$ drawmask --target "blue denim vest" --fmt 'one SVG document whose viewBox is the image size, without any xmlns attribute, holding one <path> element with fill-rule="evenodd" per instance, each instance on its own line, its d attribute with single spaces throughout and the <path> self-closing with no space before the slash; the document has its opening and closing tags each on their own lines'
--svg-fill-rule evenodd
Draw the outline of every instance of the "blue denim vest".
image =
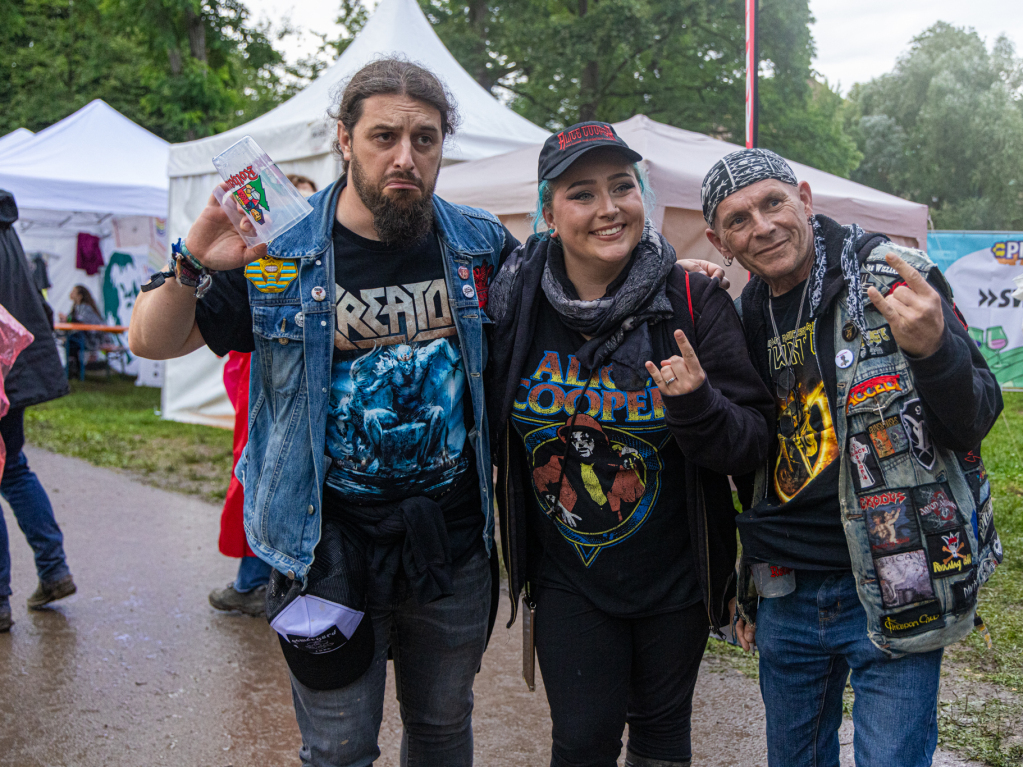
<svg viewBox="0 0 1023 767">
<path fill-rule="evenodd" d="M 340 180 L 310 198 L 314 211 L 289 231 L 274 240 L 267 249 L 270 257 L 294 260 L 298 273 L 282 292 L 260 292 L 250 279 L 248 286 L 255 344 L 250 375 L 249 440 L 235 473 L 244 486 L 244 526 L 251 550 L 280 572 L 305 581 L 320 537 L 323 485 L 331 459 L 324 453 L 335 328 L 335 284 L 332 230 L 337 203 L 343 184 Z M 494 529 L 491 463 L 481 375 L 488 356 L 483 324 L 491 322 L 482 309 L 474 280 L 477 267 L 490 276 L 496 272 L 504 241 L 504 228 L 496 217 L 482 210 L 450 204 L 434 196 L 434 218 L 442 252 L 447 288 L 471 395 L 475 423 L 467 438 L 475 453 L 483 513 L 485 517 L 484 540 L 489 553 Z"/>
</svg>

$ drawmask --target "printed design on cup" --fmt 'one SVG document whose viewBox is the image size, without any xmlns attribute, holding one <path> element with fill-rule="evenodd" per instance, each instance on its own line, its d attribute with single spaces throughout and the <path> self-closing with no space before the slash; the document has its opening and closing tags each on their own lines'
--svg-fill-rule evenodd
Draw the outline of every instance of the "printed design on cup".
<svg viewBox="0 0 1023 767">
<path fill-rule="evenodd" d="M 919 549 L 913 551 L 898 553 L 875 559 L 874 564 L 879 583 L 883 603 L 886 608 L 894 608 L 934 598 L 934 592 L 930 581 L 928 559 L 925 550 Z"/>
<path fill-rule="evenodd" d="M 945 531 L 958 525 L 958 507 L 947 483 L 943 482 L 919 486 L 913 489 L 914 500 L 922 531 L 927 534 Z"/>
<path fill-rule="evenodd" d="M 865 519 L 872 551 L 876 554 L 885 554 L 911 547 L 919 547 L 919 537 L 908 492 L 903 488 L 858 496 L 858 503 Z"/>
<path fill-rule="evenodd" d="M 848 436 L 848 453 L 852 466 L 852 478 L 855 486 L 858 491 L 870 490 L 881 487 L 883 483 L 883 478 L 869 439 L 865 433 L 861 433 Z"/>
<path fill-rule="evenodd" d="M 920 466 L 929 471 L 934 468 L 936 457 L 936 450 L 930 437 L 929 431 L 924 416 L 921 400 L 917 397 L 906 402 L 901 409 L 900 418 L 907 434 L 912 454 Z"/>
<path fill-rule="evenodd" d="M 903 392 L 898 374 L 896 374 L 877 376 L 866 380 L 854 385 L 850 390 L 846 408 L 847 413 L 856 407 L 878 396 L 891 392 Z"/>
<path fill-rule="evenodd" d="M 280 259 L 267 256 L 247 264 L 244 270 L 244 275 L 260 293 L 281 293 L 294 281 L 298 274 L 297 264 L 294 260 L 286 259 Z"/>
<path fill-rule="evenodd" d="M 929 602 L 918 606 L 912 609 L 886 616 L 881 620 L 881 629 L 883 634 L 894 637 L 909 636 L 930 630 L 932 623 L 942 620 L 940 605 L 936 602 Z"/>
<path fill-rule="evenodd" d="M 943 533 L 927 536 L 927 542 L 931 574 L 936 578 L 943 578 L 959 574 L 967 570 L 972 565 L 973 561 L 965 528 L 959 527 Z"/>
<path fill-rule="evenodd" d="M 269 213 L 270 210 L 261 178 L 253 169 L 251 164 L 237 174 L 231 175 L 227 181 L 231 186 L 240 185 L 230 193 L 237 202 L 256 223 L 261 225 L 267 222 L 261 208 Z"/>
<path fill-rule="evenodd" d="M 904 452 L 909 449 L 909 440 L 898 416 L 890 416 L 890 417 L 867 426 L 867 432 L 878 458 L 887 458 Z"/>
<path fill-rule="evenodd" d="M 864 331 L 859 355 L 860 359 L 864 360 L 893 355 L 898 349 L 888 325 Z"/>
</svg>

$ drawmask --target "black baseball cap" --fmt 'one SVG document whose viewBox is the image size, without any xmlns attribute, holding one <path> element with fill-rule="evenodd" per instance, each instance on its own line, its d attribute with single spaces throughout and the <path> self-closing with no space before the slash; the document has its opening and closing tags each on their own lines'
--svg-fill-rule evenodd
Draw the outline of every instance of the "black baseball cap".
<svg viewBox="0 0 1023 767">
<path fill-rule="evenodd" d="M 316 547 L 307 586 L 303 591 L 301 581 L 290 579 L 276 570 L 272 572 L 266 594 L 266 617 L 277 633 L 286 661 L 295 678 L 305 686 L 315 690 L 332 690 L 348 685 L 363 675 L 372 661 L 374 649 L 374 634 L 370 618 L 366 614 L 366 566 L 363 554 L 349 539 L 335 520 L 323 519 L 321 539 Z"/>
<path fill-rule="evenodd" d="M 617 148 L 630 162 L 637 162 L 643 159 L 639 153 L 631 149 L 617 134 L 611 124 L 597 121 L 589 121 L 575 124 L 564 130 L 549 137 L 544 144 L 539 157 L 538 177 L 541 181 L 555 179 L 563 173 L 583 154 L 593 149 L 604 147 Z"/>
</svg>

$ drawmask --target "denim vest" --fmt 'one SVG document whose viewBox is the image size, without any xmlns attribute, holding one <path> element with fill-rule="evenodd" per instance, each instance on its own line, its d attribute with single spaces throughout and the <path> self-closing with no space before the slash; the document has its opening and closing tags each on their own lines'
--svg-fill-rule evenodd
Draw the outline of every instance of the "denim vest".
<svg viewBox="0 0 1023 767">
<path fill-rule="evenodd" d="M 332 228 L 342 183 L 341 179 L 309 199 L 314 212 L 269 244 L 268 256 L 285 260 L 290 281 L 280 292 L 261 292 L 250 278 L 248 286 L 255 344 L 250 373 L 249 440 L 235 473 L 244 486 L 244 526 L 250 547 L 259 557 L 287 576 L 305 581 L 320 537 L 323 485 L 331 460 L 325 453 L 327 415 L 335 331 L 335 284 Z M 467 436 L 475 455 L 482 506 L 485 517 L 484 542 L 489 553 L 494 533 L 491 463 L 481 375 L 488 356 L 483 324 L 491 322 L 480 306 L 486 302 L 487 278 L 477 287 L 473 276 L 495 274 L 504 244 L 504 228 L 495 216 L 482 210 L 450 204 L 435 196 L 433 200 L 434 219 L 443 259 L 446 281 L 473 407 L 474 427 Z"/>
<path fill-rule="evenodd" d="M 898 348 L 885 320 L 869 300 L 863 300 L 867 334 L 851 333 L 844 289 L 833 302 L 837 384 L 834 406 L 837 442 L 840 447 L 839 496 L 841 514 L 859 597 L 866 613 L 869 639 L 889 655 L 935 650 L 963 639 L 973 630 L 978 590 L 1002 560 L 1002 549 L 994 527 L 990 485 L 979 454 L 959 454 L 935 446 L 926 432 L 909 363 Z M 923 253 L 887 242 L 875 248 L 861 266 L 862 287 L 873 284 L 884 296 L 901 278 L 883 257 L 891 251 L 926 276 L 936 267 Z M 888 587 L 888 602 L 883 598 L 880 574 L 886 568 L 914 568 L 925 567 L 926 577 L 915 581 L 920 590 L 897 592 Z M 872 548 L 872 541 L 905 534 L 909 542 L 894 546 L 898 554 Z M 755 501 L 765 496 L 771 467 L 760 470 L 755 483 Z M 748 566 L 740 576 L 740 593 L 750 594 Z M 885 528 L 885 514 L 897 512 L 895 527 Z M 943 294 L 951 302 L 951 289 L 941 280 Z"/>
</svg>

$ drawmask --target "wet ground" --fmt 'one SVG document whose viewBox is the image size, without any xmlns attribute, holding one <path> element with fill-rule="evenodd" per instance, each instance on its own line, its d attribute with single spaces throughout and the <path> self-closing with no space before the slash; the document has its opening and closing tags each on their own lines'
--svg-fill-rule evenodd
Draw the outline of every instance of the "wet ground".
<svg viewBox="0 0 1023 767">
<path fill-rule="evenodd" d="M 207 593 L 231 580 L 237 563 L 218 554 L 219 509 L 195 499 L 142 485 L 126 476 L 29 447 L 29 461 L 50 493 L 79 592 L 46 611 L 28 613 L 23 602 L 36 585 L 31 552 L 5 504 L 3 511 L 11 540 L 15 627 L 0 637 L 0 765 L 90 767 L 113 765 L 185 765 L 195 767 L 298 765 L 299 734 L 294 721 L 286 669 L 274 634 L 264 620 L 219 613 L 208 606 Z M 507 597 L 477 681 L 474 725 L 477 766 L 502 767 L 548 764 L 550 744 L 548 713 L 542 683 L 530 694 L 521 680 L 521 626 L 506 630 Z M 766 765 L 762 705 L 757 684 L 711 657 L 704 662 L 694 704 L 694 765 L 729 767 Z M 381 735 L 381 765 L 397 765 L 401 728 L 392 690 L 388 695 Z M 849 723 L 842 729 L 843 765 L 851 765 Z M 934 763 L 945 766 L 966 764 L 944 753 Z"/>
</svg>

